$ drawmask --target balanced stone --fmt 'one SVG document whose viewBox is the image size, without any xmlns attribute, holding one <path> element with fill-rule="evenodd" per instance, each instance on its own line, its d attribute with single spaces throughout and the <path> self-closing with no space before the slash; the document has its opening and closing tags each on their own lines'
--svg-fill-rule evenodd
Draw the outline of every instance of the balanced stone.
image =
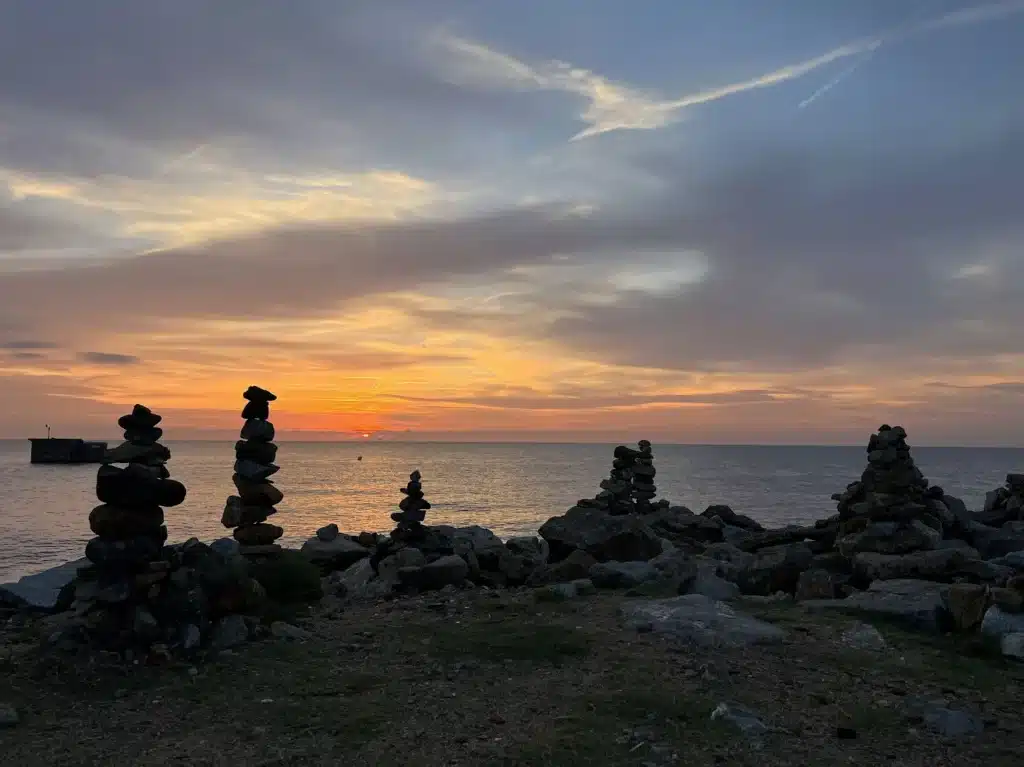
<svg viewBox="0 0 1024 767">
<path fill-rule="evenodd" d="M 87 559 L 99 566 L 105 566 L 110 569 L 134 568 L 144 565 L 159 555 L 167 536 L 166 528 L 160 527 L 161 534 L 157 537 L 143 535 L 121 540 L 116 540 L 100 537 L 94 538 L 87 543 L 85 553 Z"/>
<path fill-rule="evenodd" d="M 140 463 L 152 466 L 162 465 L 171 458 L 171 452 L 167 447 L 158 443 L 143 445 L 126 441 L 116 447 L 107 450 L 104 456 L 104 463 Z"/>
<path fill-rule="evenodd" d="M 234 467 L 234 472 L 239 475 L 248 480 L 255 481 L 263 481 L 268 479 L 279 471 L 280 467 L 274 464 L 263 464 L 248 460 L 236 460 Z"/>
<path fill-rule="evenodd" d="M 272 464 L 276 458 L 277 450 L 277 446 L 271 442 L 265 442 L 240 440 L 235 443 L 235 450 L 236 458 L 240 460 L 246 460 L 261 464 Z"/>
<path fill-rule="evenodd" d="M 129 442 L 136 445 L 148 446 L 156 444 L 163 434 L 163 430 L 158 427 L 140 427 L 134 428 L 126 429 L 124 433 L 124 439 Z"/>
<path fill-rule="evenodd" d="M 237 527 L 234 531 L 233 536 L 240 544 L 250 546 L 259 546 L 272 544 L 284 534 L 283 528 L 279 526 L 265 523 L 257 523 L 259 524 L 248 525 Z"/>
<path fill-rule="evenodd" d="M 162 416 L 154 413 L 148 408 L 139 404 L 135 404 L 131 413 L 120 417 L 117 422 L 120 427 L 126 430 L 139 429 L 147 429 L 155 427 L 162 421 Z"/>
<path fill-rule="evenodd" d="M 276 401 L 277 396 L 271 392 L 258 386 L 250 385 L 243 394 L 243 398 L 249 401 L 262 402 L 269 402 Z"/>
<path fill-rule="evenodd" d="M 257 400 L 247 402 L 242 411 L 241 416 L 244 419 L 254 419 L 267 420 L 269 417 L 269 404 L 267 401 Z"/>
<path fill-rule="evenodd" d="M 175 506 L 183 502 L 187 492 L 181 483 L 171 479 L 162 479 L 149 467 L 138 464 L 129 464 L 128 468 L 122 469 L 112 465 L 101 466 L 97 475 L 96 493 L 99 500 L 104 503 L 125 507 Z"/>
<path fill-rule="evenodd" d="M 103 538 L 124 539 L 141 535 L 166 536 L 166 531 L 160 532 L 165 519 L 163 509 L 156 505 L 146 508 L 129 508 L 106 504 L 94 508 L 89 516 L 90 529 L 98 536 Z"/>
<path fill-rule="evenodd" d="M 251 481 L 236 473 L 231 478 L 244 504 L 273 506 L 281 502 L 284 497 L 283 493 L 272 483 L 268 481 L 263 482 Z"/>
<path fill-rule="evenodd" d="M 276 509 L 272 506 L 254 506 L 244 504 L 241 498 L 237 496 L 230 496 L 227 500 L 221 521 L 226 528 L 233 528 L 245 525 L 257 524 L 265 521 L 270 516 L 276 513 Z"/>
<path fill-rule="evenodd" d="M 275 437 L 275 429 L 273 423 L 268 420 L 250 419 L 245 422 L 240 434 L 241 438 L 252 443 L 260 442 L 267 443 L 271 442 Z"/>
</svg>

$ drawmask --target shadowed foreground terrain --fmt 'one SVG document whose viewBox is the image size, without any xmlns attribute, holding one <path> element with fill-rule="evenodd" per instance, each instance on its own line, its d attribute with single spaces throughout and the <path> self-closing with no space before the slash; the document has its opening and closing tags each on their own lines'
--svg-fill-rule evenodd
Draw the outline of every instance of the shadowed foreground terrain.
<svg viewBox="0 0 1024 767">
<path fill-rule="evenodd" d="M 301 641 L 268 638 L 194 666 L 183 664 L 158 668 L 89 666 L 28 652 L 31 626 L 8 636 L 0 695 L 19 709 L 21 723 L 0 733 L 4 763 L 23 765 L 335 765 L 527 765 L 800 764 L 1009 765 L 1017 762 L 1024 729 L 1019 716 L 1024 687 L 1024 665 L 1013 665 L 985 652 L 984 646 L 909 633 L 875 622 L 890 646 L 884 650 L 855 650 L 839 639 L 852 617 L 808 614 L 789 603 L 747 605 L 744 609 L 787 629 L 784 644 L 740 649 L 687 647 L 661 635 L 623 629 L 616 610 L 626 596 L 601 594 L 561 603 L 538 603 L 529 591 L 509 593 L 464 592 L 345 607 L 327 600 L 310 614 L 290 617 L 312 634 Z M 974 711 L 985 723 L 984 733 L 943 739 L 911 711 L 916 697 Z M 752 710 L 768 729 L 751 735 L 710 714 L 722 702 Z"/>
</svg>

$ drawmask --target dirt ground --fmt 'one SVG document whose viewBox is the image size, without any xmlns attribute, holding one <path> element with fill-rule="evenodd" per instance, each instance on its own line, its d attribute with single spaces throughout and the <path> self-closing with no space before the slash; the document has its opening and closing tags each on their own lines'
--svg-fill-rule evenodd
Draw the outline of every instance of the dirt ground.
<svg viewBox="0 0 1024 767">
<path fill-rule="evenodd" d="M 49 765 L 417 765 L 553 765 L 921 765 L 1019 765 L 1024 733 L 1024 665 L 1007 663 L 973 643 L 906 633 L 895 627 L 875 623 L 891 646 L 883 651 L 853 650 L 838 640 L 851 617 L 808 615 L 796 606 L 755 606 L 748 610 L 783 626 L 790 632 L 785 644 L 748 649 L 697 648 L 622 628 L 616 609 L 625 596 L 602 594 L 562 603 L 538 603 L 529 592 L 494 594 L 468 592 L 446 597 L 419 597 L 372 606 L 320 607 L 295 620 L 314 634 L 306 641 L 262 639 L 203 663 L 131 668 L 69 661 L 29 651 L 26 629 L 6 636 L 7 656 L 0 647 L 0 701 L 15 705 L 21 722 L 0 732 L 0 763 L 22 767 Z M 982 734 L 944 740 L 906 713 L 913 695 L 979 711 L 987 726 Z M 710 715 L 722 702 L 752 709 L 769 729 L 751 736 Z"/>
</svg>

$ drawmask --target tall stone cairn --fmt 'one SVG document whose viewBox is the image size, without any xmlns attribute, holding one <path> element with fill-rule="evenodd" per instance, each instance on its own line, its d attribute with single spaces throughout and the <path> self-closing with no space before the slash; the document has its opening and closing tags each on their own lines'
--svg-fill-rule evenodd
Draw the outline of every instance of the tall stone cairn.
<svg viewBox="0 0 1024 767">
<path fill-rule="evenodd" d="M 632 471 L 632 496 L 636 511 L 640 513 L 650 513 L 654 508 L 652 502 L 658 492 L 654 481 L 656 470 L 653 461 L 653 453 L 651 443 L 647 440 L 640 440 L 638 444 L 639 449 Z"/>
<path fill-rule="evenodd" d="M 406 496 L 399 503 L 400 511 L 391 514 L 392 520 L 398 523 L 396 528 L 392 533 L 392 538 L 403 539 L 420 537 L 425 530 L 424 525 L 426 511 L 431 508 L 431 504 L 425 498 L 422 488 L 422 476 L 419 470 L 415 470 L 410 474 L 408 484 L 399 490 Z"/>
<path fill-rule="evenodd" d="M 269 403 L 277 399 L 275 394 L 256 386 L 250 386 L 242 395 L 247 401 L 241 414 L 245 422 L 235 446 L 236 459 L 232 479 L 239 494 L 228 497 L 221 522 L 225 527 L 234 529 L 233 536 L 240 545 L 240 553 L 247 556 L 272 556 L 280 553 L 281 547 L 275 542 L 285 533 L 280 526 L 267 523 L 267 519 L 278 511 L 275 506 L 283 500 L 283 493 L 269 478 L 281 468 L 274 463 L 277 451 L 274 426 L 269 419 Z"/>
<path fill-rule="evenodd" d="M 161 638 L 162 628 L 155 614 L 172 564 L 163 557 L 167 534 L 163 508 L 180 505 L 186 497 L 185 485 L 170 478 L 166 464 L 171 455 L 170 450 L 159 442 L 163 432 L 158 426 L 163 417 L 136 403 L 131 413 L 119 418 L 118 423 L 124 430 L 125 443 L 107 451 L 97 474 L 96 495 L 101 504 L 89 514 L 89 526 L 96 536 L 88 542 L 84 555 L 93 565 L 80 570 L 75 585 L 75 610 L 85 618 L 85 624 L 107 649 L 123 649 L 133 646 L 147 646 Z"/>
<path fill-rule="evenodd" d="M 840 525 L 837 547 L 847 556 L 860 552 L 899 554 L 936 547 L 943 534 L 942 513 L 935 510 L 941 507 L 942 489 L 937 487 L 929 488 L 928 481 L 914 463 L 906 440 L 907 434 L 903 427 L 883 425 L 870 439 L 867 447 L 868 463 L 859 481 L 851 483 L 844 492 L 833 496 L 838 502 Z"/>
</svg>

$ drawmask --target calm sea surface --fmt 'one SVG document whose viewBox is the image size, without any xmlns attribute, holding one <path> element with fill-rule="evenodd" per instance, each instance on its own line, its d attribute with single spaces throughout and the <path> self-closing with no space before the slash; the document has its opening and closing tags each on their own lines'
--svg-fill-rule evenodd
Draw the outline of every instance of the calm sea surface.
<svg viewBox="0 0 1024 767">
<path fill-rule="evenodd" d="M 612 445 L 382 443 L 281 443 L 278 455 L 281 471 L 274 478 L 286 497 L 272 521 L 286 528 L 286 543 L 299 544 L 321 526 L 334 521 L 346 532 L 389 530 L 408 472 L 417 467 L 423 472 L 426 497 L 433 505 L 430 522 L 487 526 L 500 535 L 531 534 L 550 516 L 561 514 L 579 498 L 593 496 L 610 468 Z M 699 511 L 714 503 L 724 503 L 771 526 L 809 522 L 835 512 L 830 496 L 858 477 L 867 458 L 861 447 L 654 446 L 659 496 Z M 0 583 L 80 557 L 89 538 L 88 513 L 95 506 L 94 485 L 97 466 L 30 466 L 28 441 L 0 441 Z M 166 511 L 171 542 L 194 536 L 208 541 L 226 534 L 219 521 L 226 497 L 232 493 L 233 442 L 169 442 L 171 475 L 188 486 L 186 503 Z M 914 448 L 915 459 L 929 480 L 964 498 L 970 508 L 980 508 L 985 492 L 1002 484 L 1007 472 L 1024 469 L 1024 449 Z"/>
</svg>

